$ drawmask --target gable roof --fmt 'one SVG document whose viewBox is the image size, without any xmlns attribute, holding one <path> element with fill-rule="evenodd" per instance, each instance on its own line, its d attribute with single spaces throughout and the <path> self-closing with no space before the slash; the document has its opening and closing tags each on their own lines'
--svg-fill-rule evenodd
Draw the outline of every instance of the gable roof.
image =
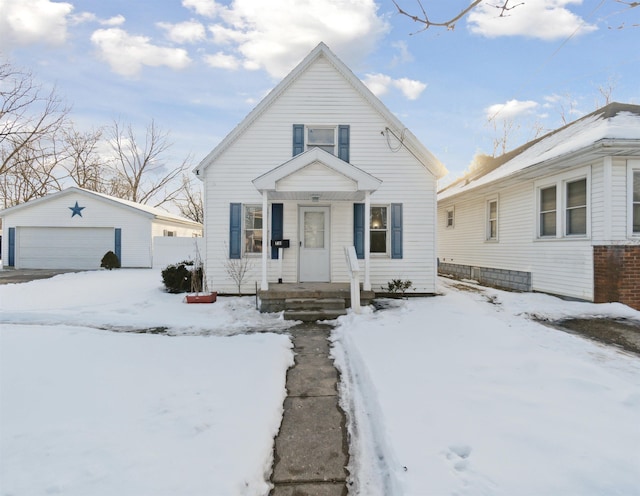
<svg viewBox="0 0 640 496">
<path fill-rule="evenodd" d="M 243 134 L 246 129 L 276 101 L 298 77 L 320 57 L 326 58 L 330 63 L 372 107 L 376 109 L 390 125 L 396 134 L 403 136 L 403 143 L 420 162 L 438 178 L 443 177 L 447 172 L 445 168 L 439 161 L 399 120 L 329 48 L 325 43 L 321 42 L 240 122 L 208 155 L 207 155 L 193 171 L 196 176 L 200 176 L 200 172 L 206 169 L 210 165 Z"/>
<path fill-rule="evenodd" d="M 483 156 L 476 159 L 475 166 L 465 175 L 441 190 L 438 194 L 438 199 L 443 199 L 506 178 L 553 165 L 573 165 L 571 159 L 590 153 L 598 156 L 620 154 L 640 155 L 640 105 L 623 104 L 614 102 L 564 126 L 498 157 Z"/>
<path fill-rule="evenodd" d="M 326 151 L 316 147 L 297 155 L 288 161 L 255 179 L 253 183 L 258 190 L 268 190 L 273 191 L 277 189 L 277 182 L 297 172 L 314 163 L 319 163 L 325 166 L 339 174 L 353 181 L 355 187 L 360 191 L 375 191 L 380 185 L 382 181 L 362 170 Z"/>
<path fill-rule="evenodd" d="M 15 212 L 24 208 L 35 206 L 61 196 L 66 196 L 72 194 L 79 194 L 85 196 L 92 196 L 113 204 L 117 206 L 136 211 L 144 216 L 157 220 L 161 220 L 181 223 L 192 227 L 201 228 L 201 224 L 186 218 L 170 213 L 158 208 L 118 198 L 78 187 L 70 187 L 63 190 L 5 209 L 0 211 L 0 216 Z"/>
</svg>

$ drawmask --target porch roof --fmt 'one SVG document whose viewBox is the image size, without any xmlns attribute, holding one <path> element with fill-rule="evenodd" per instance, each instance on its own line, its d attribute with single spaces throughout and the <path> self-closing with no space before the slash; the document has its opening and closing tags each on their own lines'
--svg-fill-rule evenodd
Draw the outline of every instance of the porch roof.
<svg viewBox="0 0 640 496">
<path fill-rule="evenodd" d="M 382 184 L 381 180 L 325 151 L 319 148 L 313 148 L 300 154 L 253 180 L 254 186 L 262 193 L 266 192 L 269 199 L 285 200 L 289 199 L 319 201 L 343 200 L 347 201 L 362 200 L 365 196 L 365 192 L 373 192 Z"/>
</svg>

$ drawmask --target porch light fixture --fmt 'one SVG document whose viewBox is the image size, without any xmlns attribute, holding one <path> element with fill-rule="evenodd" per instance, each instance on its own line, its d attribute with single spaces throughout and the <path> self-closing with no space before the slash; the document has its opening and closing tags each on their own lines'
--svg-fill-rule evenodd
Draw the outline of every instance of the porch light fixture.
<svg viewBox="0 0 640 496">
<path fill-rule="evenodd" d="M 320 196 L 318 195 L 311 195 L 311 199 L 313 203 L 318 203 L 320 199 Z"/>
</svg>

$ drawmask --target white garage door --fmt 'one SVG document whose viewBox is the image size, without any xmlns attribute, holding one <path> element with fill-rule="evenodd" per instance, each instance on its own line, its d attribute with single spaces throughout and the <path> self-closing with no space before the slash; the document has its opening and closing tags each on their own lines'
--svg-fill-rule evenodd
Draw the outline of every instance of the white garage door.
<svg viewBox="0 0 640 496">
<path fill-rule="evenodd" d="M 19 227 L 17 231 L 16 250 L 16 268 L 23 268 L 98 269 L 102 258 L 107 251 L 114 251 L 115 241 L 114 228 L 73 228 L 51 227 Z"/>
</svg>

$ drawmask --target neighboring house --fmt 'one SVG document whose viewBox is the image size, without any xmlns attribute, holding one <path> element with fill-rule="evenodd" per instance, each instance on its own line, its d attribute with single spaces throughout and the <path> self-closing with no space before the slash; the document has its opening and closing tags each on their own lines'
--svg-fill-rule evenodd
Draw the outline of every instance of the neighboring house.
<svg viewBox="0 0 640 496">
<path fill-rule="evenodd" d="M 153 236 L 180 236 L 193 237 L 202 235 L 202 225 L 159 209 L 116 198 L 75 187 L 70 188 L 0 211 L 4 233 L 2 250 L 4 267 L 29 268 L 91 269 L 100 267 L 101 259 L 107 251 L 113 251 L 119 257 L 122 267 L 151 267 L 153 263 Z"/>
<path fill-rule="evenodd" d="M 243 292 L 254 292 L 256 282 L 263 291 L 272 283 L 323 282 L 349 282 L 344 247 L 354 246 L 360 260 L 361 281 L 365 290 L 378 290 L 395 278 L 410 279 L 416 292 L 435 293 L 436 269 L 435 232 L 437 179 L 447 172 L 441 164 L 322 42 L 198 165 L 194 172 L 204 182 L 205 212 L 206 271 L 210 286 L 221 292 L 237 291 L 228 269 L 249 265 L 249 271 L 243 281 Z M 284 240 L 285 248 L 272 247 L 273 240 Z"/>
<path fill-rule="evenodd" d="M 619 301 L 640 310 L 640 106 L 612 103 L 603 108 L 500 157 L 486 159 L 463 178 L 440 191 L 438 197 L 439 271 L 496 286 L 528 291 L 537 291 L 596 302 Z"/>
</svg>

